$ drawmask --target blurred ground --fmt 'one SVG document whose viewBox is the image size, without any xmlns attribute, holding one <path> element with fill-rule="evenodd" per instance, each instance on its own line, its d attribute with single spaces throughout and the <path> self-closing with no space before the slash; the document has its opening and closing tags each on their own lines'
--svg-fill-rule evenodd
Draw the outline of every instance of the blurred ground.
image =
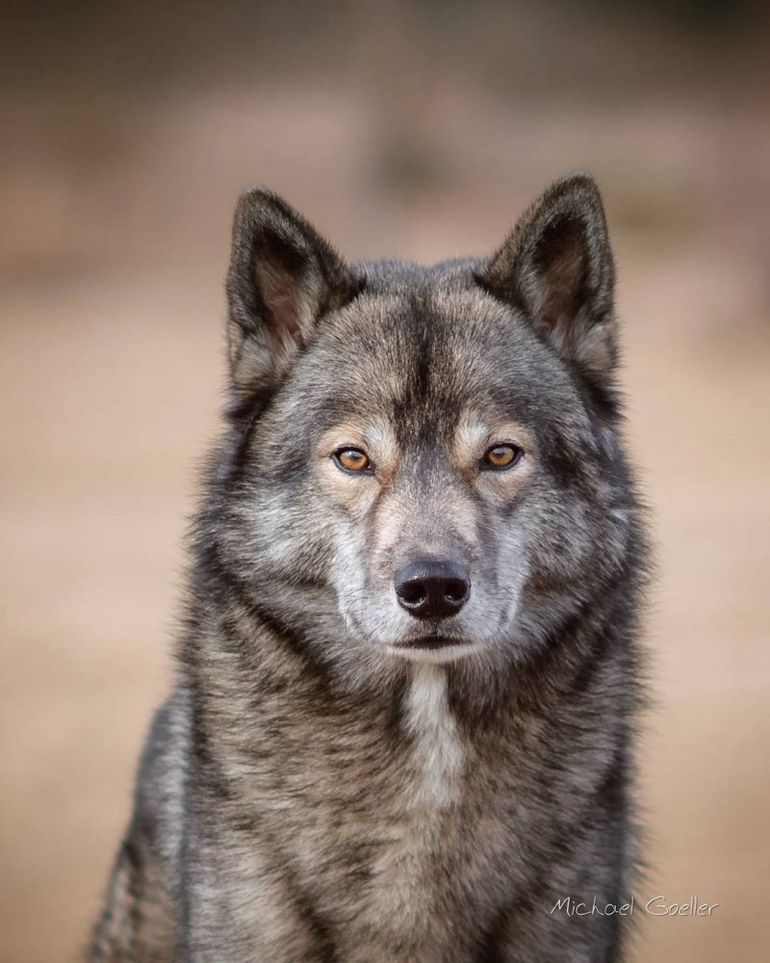
<svg viewBox="0 0 770 963">
<path fill-rule="evenodd" d="M 403 255 L 426 261 L 494 248 L 522 208 L 548 181 L 575 166 L 592 170 L 603 186 L 620 267 L 620 305 L 625 327 L 630 436 L 653 513 L 659 571 L 648 628 L 655 704 L 645 730 L 641 776 L 649 833 L 646 895 L 721 904 L 708 919 L 655 918 L 641 924 L 636 961 L 717 963 L 770 958 L 765 906 L 770 796 L 768 686 L 768 362 L 770 358 L 770 142 L 767 23 L 745 3 L 730 16 L 694 0 L 641 16 L 631 0 L 612 8 L 496 4 L 224 4 L 151 5 L 139 0 L 132 5 L 50 4 L 9 13 L 3 36 L 0 174 L 0 364 L 2 587 L 0 886 L 0 958 L 17 963 L 45 963 L 74 958 L 95 912 L 120 831 L 127 819 L 133 767 L 151 709 L 165 695 L 182 560 L 181 539 L 195 490 L 195 464 L 215 430 L 223 371 L 221 286 L 232 206 L 239 189 L 256 181 L 283 193 L 351 256 Z"/>
</svg>

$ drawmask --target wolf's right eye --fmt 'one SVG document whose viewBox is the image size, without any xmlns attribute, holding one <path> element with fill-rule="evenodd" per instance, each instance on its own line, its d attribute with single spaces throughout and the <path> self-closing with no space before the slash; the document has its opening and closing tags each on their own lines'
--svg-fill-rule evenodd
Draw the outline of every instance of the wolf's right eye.
<svg viewBox="0 0 770 963">
<path fill-rule="evenodd" d="M 489 448 L 485 453 L 482 460 L 482 468 L 486 470 L 494 470 L 499 471 L 511 468 L 519 462 L 524 452 L 519 445 L 504 443 Z"/>
<path fill-rule="evenodd" d="M 369 458 L 365 452 L 357 448 L 350 447 L 340 449 L 334 452 L 332 456 L 338 467 L 347 472 L 357 473 L 368 472 L 371 468 L 371 463 Z"/>
</svg>

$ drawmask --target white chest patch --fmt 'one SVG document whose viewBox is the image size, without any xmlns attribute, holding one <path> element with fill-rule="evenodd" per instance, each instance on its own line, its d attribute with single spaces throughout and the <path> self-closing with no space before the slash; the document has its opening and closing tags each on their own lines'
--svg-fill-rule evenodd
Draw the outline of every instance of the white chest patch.
<svg viewBox="0 0 770 963">
<path fill-rule="evenodd" d="M 405 700 L 406 727 L 414 740 L 413 760 L 414 764 L 414 775 L 407 788 L 410 801 L 414 806 L 441 809 L 451 806 L 459 797 L 465 755 L 455 719 L 448 705 L 446 669 L 442 666 L 419 662 L 414 667 L 412 681 Z"/>
</svg>

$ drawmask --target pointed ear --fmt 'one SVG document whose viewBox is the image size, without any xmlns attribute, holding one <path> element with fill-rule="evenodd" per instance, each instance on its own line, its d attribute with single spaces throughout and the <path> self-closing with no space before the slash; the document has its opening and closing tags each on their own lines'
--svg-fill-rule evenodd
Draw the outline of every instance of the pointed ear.
<svg viewBox="0 0 770 963">
<path fill-rule="evenodd" d="M 553 184 L 522 217 L 510 236 L 477 277 L 478 281 L 497 298 L 513 305 L 524 313 L 541 336 L 551 343 L 560 355 L 595 383 L 601 383 L 612 371 L 617 359 L 616 328 L 613 305 L 615 272 L 602 202 L 597 185 L 588 174 L 577 173 Z"/>
<path fill-rule="evenodd" d="M 236 207 L 233 227 L 231 260 L 227 281 L 228 313 L 228 350 L 232 385 L 238 395 L 268 391 L 278 384 L 313 333 L 317 321 L 326 312 L 342 307 L 361 290 L 362 285 L 334 250 L 303 218 L 281 199 L 268 191 L 253 189 L 242 195 Z"/>
</svg>

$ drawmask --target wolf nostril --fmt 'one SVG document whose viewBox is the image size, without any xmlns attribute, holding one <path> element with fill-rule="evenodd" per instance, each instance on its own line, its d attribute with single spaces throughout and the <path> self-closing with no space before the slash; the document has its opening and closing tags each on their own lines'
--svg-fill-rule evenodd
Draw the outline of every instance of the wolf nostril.
<svg viewBox="0 0 770 963">
<path fill-rule="evenodd" d="M 407 565 L 399 571 L 395 579 L 394 587 L 399 604 L 412 615 L 419 618 L 442 618 L 454 615 L 461 609 L 469 597 L 470 589 L 470 576 L 466 567 L 454 562 L 435 560 L 418 560 Z"/>
<path fill-rule="evenodd" d="M 420 582 L 409 582 L 402 586 L 398 594 L 400 599 L 409 606 L 415 606 L 425 601 L 427 594 L 424 585 Z"/>
<path fill-rule="evenodd" d="M 468 593 L 468 584 L 465 580 L 455 579 L 447 583 L 445 590 L 445 597 L 449 602 L 459 603 L 464 601 Z"/>
</svg>

